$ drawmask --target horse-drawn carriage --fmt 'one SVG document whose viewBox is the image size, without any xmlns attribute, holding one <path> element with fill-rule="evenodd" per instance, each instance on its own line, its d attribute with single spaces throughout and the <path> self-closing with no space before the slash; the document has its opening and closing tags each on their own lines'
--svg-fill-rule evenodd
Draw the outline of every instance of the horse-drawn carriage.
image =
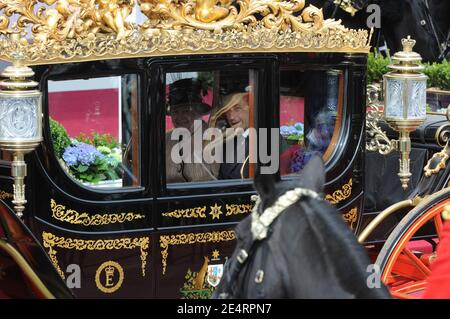
<svg viewBox="0 0 450 319">
<path fill-rule="evenodd" d="M 0 97 L 0 143 L 3 149 L 0 170 L 1 207 L 0 220 L 0 297 L 159 297 L 208 298 L 221 279 L 224 264 L 234 249 L 235 225 L 252 211 L 253 179 L 259 170 L 277 162 L 275 174 L 281 180 L 291 180 L 314 153 L 320 153 L 326 164 L 325 199 L 336 207 L 355 235 L 364 234 L 361 240 L 381 267 L 383 281 L 393 288 L 396 296 L 404 296 L 423 287 L 442 226 L 441 213 L 449 198 L 447 160 L 446 131 L 450 124 L 441 116 L 429 116 L 412 139 L 412 176 L 409 188 L 404 192 L 397 177 L 397 158 L 366 152 L 366 65 L 371 32 L 347 29 L 338 21 L 325 19 L 318 8 L 305 5 L 304 0 L 268 1 L 246 0 L 230 3 L 212 1 L 133 1 L 10 0 L 0 3 L 0 56 L 14 64 L 5 70 Z M 168 136 L 172 129 L 195 113 L 202 125 L 221 130 L 240 122 L 229 119 L 226 96 L 237 92 L 246 98 L 245 129 L 281 128 L 274 141 L 250 134 L 248 144 L 267 150 L 263 153 L 251 150 L 238 172 L 240 176 L 226 175 L 227 169 L 196 163 L 169 164 Z M 199 108 L 177 109 L 175 100 L 194 99 Z M 186 173 L 188 165 L 209 172 L 203 178 Z M 133 13 L 142 24 L 128 22 Z M 39 92 L 33 88 L 38 84 L 42 97 L 42 118 Z M 423 168 L 431 157 L 430 165 L 424 174 Z M 179 123 L 173 119 L 181 114 Z M 183 90 L 180 96 L 174 88 Z"/>
</svg>

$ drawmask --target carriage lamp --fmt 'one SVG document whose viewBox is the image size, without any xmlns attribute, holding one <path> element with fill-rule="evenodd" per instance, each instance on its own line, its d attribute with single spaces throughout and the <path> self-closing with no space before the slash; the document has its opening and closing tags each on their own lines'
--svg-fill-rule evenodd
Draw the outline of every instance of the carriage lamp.
<svg viewBox="0 0 450 319">
<path fill-rule="evenodd" d="M 400 179 L 403 190 L 407 188 L 411 176 L 409 155 L 411 148 L 411 142 L 409 134 L 422 124 L 426 118 L 426 86 L 427 76 L 420 72 L 425 68 L 419 64 L 421 60 L 421 56 L 412 50 L 416 42 L 408 36 L 406 39 L 402 39 L 403 51 L 396 53 L 392 59 L 395 62 L 387 67 L 392 70 L 383 76 L 384 102 L 383 118 L 388 125 L 399 133 L 399 140 L 389 140 L 385 134 L 379 128 L 375 122 L 368 123 L 369 140 L 367 150 L 378 150 L 381 154 L 385 155 L 394 150 L 400 151 L 400 166 L 398 175 Z M 368 115 L 368 120 L 377 120 L 381 117 L 373 114 Z M 378 108 L 373 112 L 381 112 Z"/>
<path fill-rule="evenodd" d="M 26 203 L 25 194 L 25 185 L 24 181 L 27 171 L 24 155 L 34 150 L 42 140 L 41 94 L 36 88 L 38 83 L 28 79 L 35 74 L 29 67 L 22 65 L 19 58 L 14 61 L 13 65 L 6 67 L 0 75 L 4 79 L 0 80 L 0 149 L 7 151 L 12 153 L 11 173 L 14 180 L 13 189 L 13 202 L 15 211 L 18 216 L 22 218 Z"/>
</svg>

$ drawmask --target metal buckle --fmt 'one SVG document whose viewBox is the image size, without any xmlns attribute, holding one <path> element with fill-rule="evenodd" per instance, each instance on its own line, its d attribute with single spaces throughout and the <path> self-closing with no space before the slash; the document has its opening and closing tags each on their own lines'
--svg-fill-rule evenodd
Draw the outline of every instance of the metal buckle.
<svg viewBox="0 0 450 319">
<path fill-rule="evenodd" d="M 248 256 L 248 253 L 243 249 L 241 249 L 238 254 L 237 257 L 238 262 L 242 263 L 241 264 L 245 263 L 246 260 Z"/>
<path fill-rule="evenodd" d="M 256 272 L 255 281 L 257 283 L 262 283 L 263 281 L 264 276 L 264 272 L 263 270 L 259 270 Z"/>
</svg>

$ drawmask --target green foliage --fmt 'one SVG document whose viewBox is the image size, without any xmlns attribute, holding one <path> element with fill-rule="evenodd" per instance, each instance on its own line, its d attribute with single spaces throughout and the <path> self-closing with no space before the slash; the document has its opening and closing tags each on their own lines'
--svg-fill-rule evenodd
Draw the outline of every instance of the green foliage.
<svg viewBox="0 0 450 319">
<path fill-rule="evenodd" d="M 383 74 L 385 74 L 390 71 L 387 67 L 390 63 L 391 65 L 391 60 L 388 58 L 383 57 L 381 54 L 375 54 L 371 52 L 368 57 L 367 74 L 367 84 L 371 84 L 375 82 L 382 82 L 383 78 L 382 79 Z"/>
<path fill-rule="evenodd" d="M 121 152 L 119 148 L 119 144 L 116 139 L 109 134 L 104 134 L 92 133 L 90 137 L 82 133 L 77 136 L 73 144 L 69 137 L 65 128 L 59 123 L 51 118 L 49 119 L 51 135 L 56 156 L 64 161 L 71 174 L 80 181 L 94 183 L 98 183 L 99 181 L 119 179 L 121 174 L 119 164 L 121 161 Z M 87 154 L 92 154 L 92 160 L 81 162 L 79 159 Z M 89 144 L 83 146 L 82 143 Z"/>
<path fill-rule="evenodd" d="M 54 120 L 50 117 L 49 120 L 51 136 L 53 142 L 53 146 L 55 153 L 58 158 L 62 158 L 61 157 L 64 152 L 65 148 L 69 146 L 71 143 L 70 139 L 65 128 L 58 122 Z"/>
<path fill-rule="evenodd" d="M 75 137 L 77 141 L 92 145 L 96 147 L 102 146 L 107 147 L 111 149 L 119 147 L 119 143 L 118 142 L 112 135 L 108 134 L 91 133 L 91 135 L 90 136 L 83 133 L 80 133 L 79 135 Z"/>
<path fill-rule="evenodd" d="M 450 90 L 450 62 L 444 60 L 443 62 L 439 63 L 425 64 L 425 70 L 424 72 L 429 78 L 427 82 L 427 86 L 430 87 L 437 88 L 443 90 Z"/>
<path fill-rule="evenodd" d="M 110 156 L 112 151 L 105 147 L 102 148 L 106 149 L 111 153 L 107 155 L 102 153 L 92 145 L 81 142 L 78 142 L 71 146 L 67 147 L 62 157 L 69 169 L 72 175 L 80 181 L 92 183 L 98 183 L 99 181 L 119 179 L 120 170 L 119 167 L 119 162 L 114 157 Z"/>
<path fill-rule="evenodd" d="M 215 288 L 207 283 L 208 287 L 203 287 L 203 289 L 197 290 L 194 289 L 194 282 L 198 274 L 197 272 L 193 272 L 189 268 L 185 277 L 185 282 L 183 286 L 180 290 L 181 296 L 182 294 L 182 299 L 210 299 Z"/>
<path fill-rule="evenodd" d="M 76 178 L 84 182 L 94 183 L 98 183 L 99 181 L 120 179 L 120 178 L 117 172 L 117 165 L 113 165 L 104 158 L 95 157 L 94 163 L 88 166 L 80 164 L 79 165 L 70 167 L 71 171 Z"/>
<path fill-rule="evenodd" d="M 429 77 L 427 84 L 428 88 L 429 87 L 437 88 L 443 90 L 450 90 L 450 62 L 445 60 L 440 63 L 424 63 L 425 69 L 424 73 Z M 389 58 L 385 58 L 380 54 L 375 54 L 371 52 L 368 57 L 367 76 L 368 85 L 377 82 L 382 82 L 382 78 L 383 74 L 389 72 L 388 65 L 391 64 L 391 60 Z"/>
</svg>

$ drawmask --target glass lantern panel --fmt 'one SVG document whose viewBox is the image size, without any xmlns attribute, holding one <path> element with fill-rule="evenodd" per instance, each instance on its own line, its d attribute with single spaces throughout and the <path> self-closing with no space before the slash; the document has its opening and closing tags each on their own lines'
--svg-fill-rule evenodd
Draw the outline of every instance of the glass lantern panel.
<svg viewBox="0 0 450 319">
<path fill-rule="evenodd" d="M 385 113 L 387 117 L 392 118 L 397 118 L 402 119 L 404 118 L 403 113 L 403 94 L 402 94 L 404 86 L 405 85 L 403 81 L 392 79 L 387 79 L 386 89 L 387 99 L 387 103 Z"/>
<path fill-rule="evenodd" d="M 7 139 L 34 140 L 41 137 L 40 114 L 40 95 L 35 96 L 25 97 L 20 98 L 15 96 L 8 97 L 2 96 L 0 103 L 0 139 Z"/>
<path fill-rule="evenodd" d="M 408 118 L 426 118 L 426 82 L 423 80 L 413 80 L 408 82 L 408 95 L 409 100 L 408 107 Z"/>
</svg>

